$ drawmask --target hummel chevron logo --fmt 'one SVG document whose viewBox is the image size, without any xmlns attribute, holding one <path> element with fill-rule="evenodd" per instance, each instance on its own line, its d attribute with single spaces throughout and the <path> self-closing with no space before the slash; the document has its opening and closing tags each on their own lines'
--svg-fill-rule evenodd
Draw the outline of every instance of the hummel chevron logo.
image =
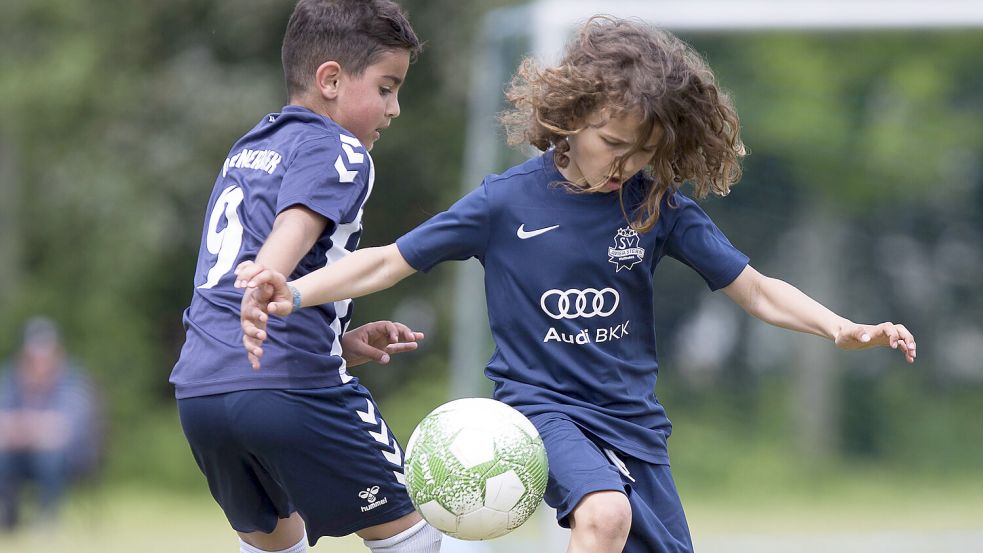
<svg viewBox="0 0 983 553">
<path fill-rule="evenodd" d="M 349 163 L 354 163 L 361 164 L 364 160 L 364 155 L 354 151 L 354 147 L 360 147 L 361 143 L 355 138 L 344 135 L 338 135 L 342 143 L 342 147 L 346 154 Z"/>
<path fill-rule="evenodd" d="M 355 138 L 345 135 L 338 135 L 342 143 L 342 148 L 349 164 L 360 164 L 364 162 L 365 155 L 354 150 L 354 147 L 361 146 L 360 142 Z M 340 182 L 345 183 L 352 183 L 357 175 L 358 171 L 350 171 L 344 162 L 343 158 L 340 154 L 336 160 L 334 166 L 339 175 Z"/>
<path fill-rule="evenodd" d="M 335 162 L 334 166 L 339 175 L 339 179 L 341 183 L 352 183 L 357 175 L 357 171 L 349 171 L 343 162 L 341 156 L 339 155 Z"/>
<path fill-rule="evenodd" d="M 371 401 L 367 400 L 367 411 L 355 411 L 363 422 L 374 425 L 380 425 L 379 433 L 368 429 L 368 434 L 377 442 L 393 449 L 393 452 L 389 452 L 384 449 L 380 448 L 380 452 L 387 461 L 392 464 L 402 468 L 402 453 L 394 437 L 390 440 L 390 435 L 385 421 L 377 418 L 375 411 L 375 407 Z M 402 484 L 404 483 L 404 475 L 401 470 L 393 472 L 397 481 Z"/>
<path fill-rule="evenodd" d="M 535 230 L 529 231 L 524 230 L 524 224 L 521 224 L 517 231 L 517 236 L 521 239 L 528 239 L 545 233 L 555 229 L 559 227 L 559 225 L 555 225 Z"/>
</svg>

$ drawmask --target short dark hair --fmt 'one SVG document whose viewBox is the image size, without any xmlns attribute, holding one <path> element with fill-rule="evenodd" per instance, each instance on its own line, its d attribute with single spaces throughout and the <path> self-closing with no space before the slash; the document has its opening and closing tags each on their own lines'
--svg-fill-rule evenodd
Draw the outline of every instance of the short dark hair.
<svg viewBox="0 0 983 553">
<path fill-rule="evenodd" d="M 299 0 L 289 20 L 283 42 L 281 54 L 288 96 L 304 92 L 317 68 L 326 61 L 336 60 L 348 74 L 360 75 L 386 51 L 401 49 L 409 51 L 412 61 L 423 48 L 403 10 L 391 0 Z"/>
</svg>

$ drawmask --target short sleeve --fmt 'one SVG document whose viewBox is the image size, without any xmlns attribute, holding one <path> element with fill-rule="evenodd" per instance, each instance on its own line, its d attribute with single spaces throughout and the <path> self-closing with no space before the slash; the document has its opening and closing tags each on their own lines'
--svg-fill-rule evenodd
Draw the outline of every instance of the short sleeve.
<svg viewBox="0 0 983 553">
<path fill-rule="evenodd" d="M 277 199 L 276 214 L 294 205 L 302 205 L 322 215 L 335 223 L 348 223 L 356 217 L 358 209 L 368 192 L 371 180 L 372 162 L 368 154 L 355 138 L 341 135 L 336 137 L 321 138 L 307 141 L 298 147 L 284 175 Z"/>
<path fill-rule="evenodd" d="M 694 201 L 680 194 L 675 194 L 675 207 L 668 208 L 673 210 L 674 222 L 667 238 L 667 254 L 691 267 L 701 275 L 711 290 L 717 290 L 731 284 L 747 265 L 750 258 L 733 246 L 723 233 Z"/>
<path fill-rule="evenodd" d="M 425 272 L 441 262 L 451 260 L 463 260 L 473 257 L 483 260 L 488 239 L 490 214 L 487 187 L 483 184 L 459 200 L 446 211 L 438 214 L 398 239 L 396 243 L 401 254 L 414 269 Z"/>
</svg>

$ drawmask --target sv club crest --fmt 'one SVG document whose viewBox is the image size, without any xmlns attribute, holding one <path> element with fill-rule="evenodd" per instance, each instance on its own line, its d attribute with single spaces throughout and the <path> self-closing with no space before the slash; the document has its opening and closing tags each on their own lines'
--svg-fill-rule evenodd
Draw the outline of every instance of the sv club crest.
<svg viewBox="0 0 983 553">
<path fill-rule="evenodd" d="M 640 239 L 638 233 L 630 227 L 619 228 L 614 239 L 614 245 L 608 248 L 609 262 L 615 264 L 617 272 L 623 269 L 631 270 L 634 265 L 642 261 L 645 253 L 644 248 L 640 247 Z"/>
</svg>

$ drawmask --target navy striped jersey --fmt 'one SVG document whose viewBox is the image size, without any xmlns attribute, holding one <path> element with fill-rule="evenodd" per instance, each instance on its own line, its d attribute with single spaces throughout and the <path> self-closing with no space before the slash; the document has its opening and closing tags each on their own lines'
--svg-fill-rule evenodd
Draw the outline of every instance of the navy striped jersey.
<svg viewBox="0 0 983 553">
<path fill-rule="evenodd" d="M 484 372 L 494 383 L 494 397 L 529 415 L 552 414 L 569 419 L 620 451 L 654 463 L 668 463 L 666 441 L 672 427 L 655 393 L 658 370 L 656 348 L 653 275 L 658 262 L 668 254 L 695 269 L 714 290 L 734 281 L 748 262 L 692 200 L 679 193 L 663 203 L 657 225 L 649 232 L 638 234 L 628 224 L 617 193 L 576 194 L 567 189 L 549 151 L 501 174 L 487 177 L 479 188 L 396 241 L 399 250 L 412 267 L 425 272 L 441 261 L 477 258 L 483 264 L 488 314 L 496 349 Z M 626 183 L 623 193 L 629 214 L 638 206 L 647 185 L 638 175 Z"/>
<path fill-rule="evenodd" d="M 271 317 L 261 370 L 252 370 L 243 347 L 239 316 L 242 291 L 234 288 L 234 268 L 243 260 L 253 260 L 270 233 L 276 215 L 291 206 L 304 206 L 326 217 L 329 224 L 310 251 L 303 257 L 290 278 L 295 279 L 336 260 L 356 249 L 362 230 L 362 211 L 373 186 L 374 170 L 370 156 L 353 135 L 326 117 L 297 106 L 285 106 L 281 112 L 268 115 L 233 145 L 216 180 L 207 208 L 190 307 L 183 313 L 187 339 L 169 379 L 180 398 L 262 388 L 312 388 L 338 385 L 352 379 L 341 356 L 340 338 L 350 321 L 352 306 L 349 300 L 302 310 L 287 318 Z"/>
</svg>

